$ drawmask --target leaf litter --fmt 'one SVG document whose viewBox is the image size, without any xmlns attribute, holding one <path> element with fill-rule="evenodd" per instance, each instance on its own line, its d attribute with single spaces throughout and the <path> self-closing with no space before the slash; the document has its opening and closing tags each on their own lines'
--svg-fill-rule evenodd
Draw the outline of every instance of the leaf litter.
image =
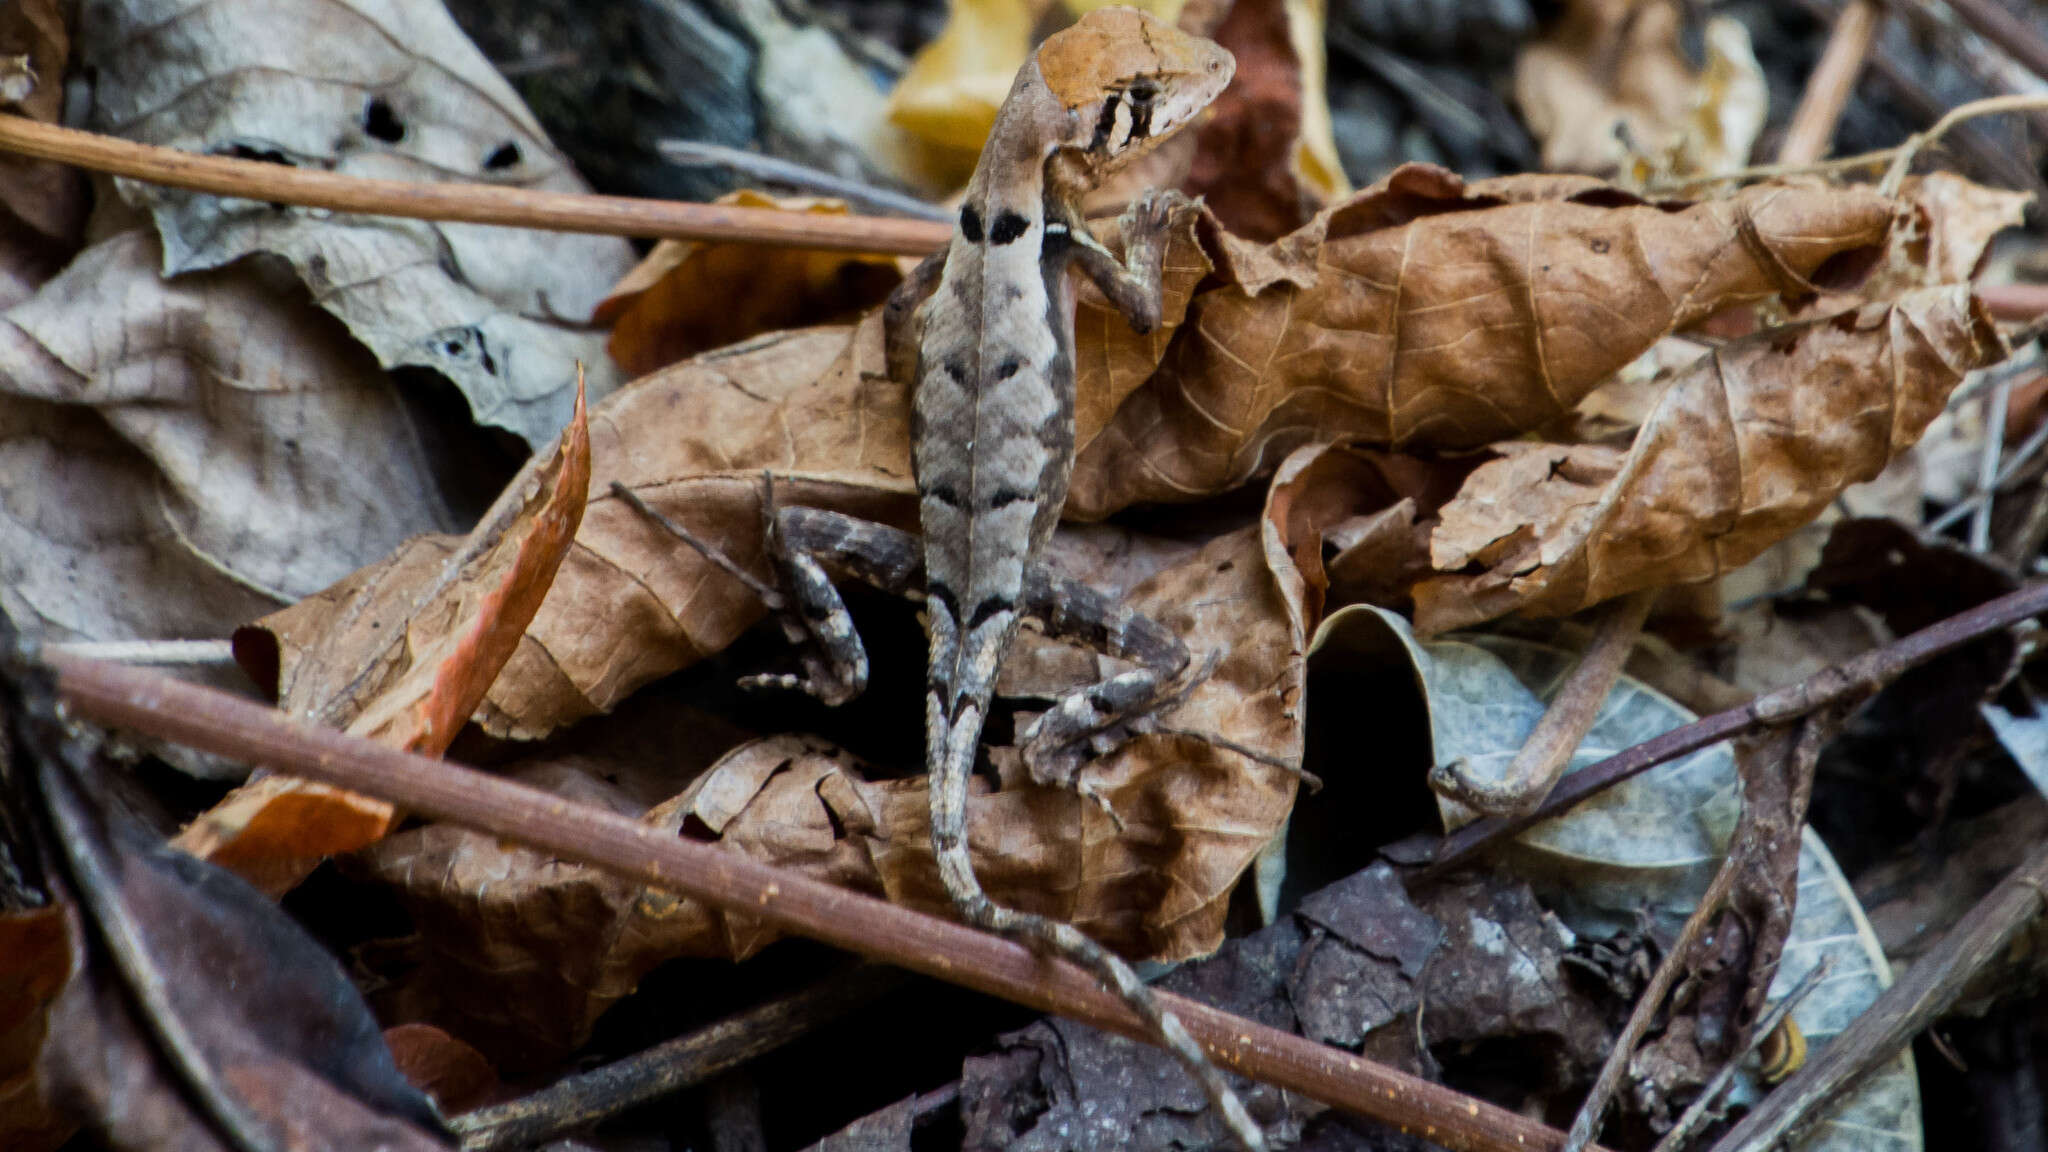
<svg viewBox="0 0 2048 1152">
<path fill-rule="evenodd" d="M 1723 24 L 1695 67 L 1665 22 L 1571 26 L 1524 54 L 1519 96 L 1554 165 L 1616 173 L 1471 179 L 1415 163 L 1349 193 L 1327 137 L 1317 5 L 1186 5 L 1270 66 L 1266 87 L 1229 96 L 1199 145 L 1141 174 L 1211 192 L 1177 223 L 1167 258 L 1167 323 L 1141 338 L 1083 284 L 1075 360 L 1081 454 L 1056 559 L 1067 573 L 1152 611 L 1219 668 L 1154 732 L 1085 768 L 1115 815 L 1031 783 L 1000 724 L 968 810 L 976 866 L 998 901 L 1063 917 L 1132 956 L 1191 961 L 1167 985 L 1416 1073 L 1474 1084 L 1476 1052 L 1522 1056 L 1523 1074 L 1485 1088 L 1514 1107 L 1550 1110 L 1589 1081 L 1629 1006 L 1628 964 L 1665 946 L 1725 848 L 1741 803 L 1727 750 L 1700 752 L 1527 833 L 1485 871 L 1414 891 L 1382 860 L 1249 926 L 1229 917 L 1240 877 L 1276 878 L 1307 739 L 1310 636 L 1404 654 L 1418 692 L 1312 716 L 1367 761 L 1388 716 L 1425 711 L 1441 757 L 1505 765 L 1571 658 L 1518 635 L 1634 590 L 1691 586 L 1690 603 L 1712 605 L 1857 483 L 1904 475 L 1922 432 L 2006 347 L 1971 286 L 1994 234 L 2022 221 L 2024 198 L 1933 172 L 1886 199 L 1866 186 L 1787 177 L 1678 202 L 1631 189 L 1738 166 L 1759 124 L 1756 63 Z M 619 242 L 330 214 L 120 184 L 135 213 L 57 272 L 47 252 L 12 253 L 8 396 L 20 429 L 6 613 L 60 639 L 237 636 L 237 654 L 288 710 L 438 754 L 468 717 L 498 770 L 661 830 L 944 914 L 930 853 L 923 781 L 882 742 L 856 750 L 795 726 L 737 724 L 692 695 L 761 656 L 754 593 L 613 496 L 615 480 L 757 575 L 765 472 L 777 499 L 910 526 L 907 394 L 888 377 L 878 312 L 896 260 L 671 244 L 630 274 Z M 349 881 L 397 895 L 415 935 L 381 1005 L 419 1005 L 412 1044 L 477 1080 L 560 1067 L 657 968 L 679 957 L 753 958 L 775 939 L 762 923 L 443 824 L 409 826 L 379 801 L 262 777 L 190 825 L 177 842 L 284 891 L 335 852 Z M 580 189 L 527 110 L 437 10 L 392 15 L 372 6 L 165 9 L 137 0 L 82 28 L 79 53 L 100 75 L 88 122 L 137 139 L 344 172 Z M 1151 1050 L 1054 1020 L 1005 1036 L 961 1066 L 956 1107 L 967 1147 L 1148 1147 L 1212 1137 L 1191 1086 Z M 1839 869 L 1809 830 L 1798 851 L 1798 903 L 1771 994 L 1829 953 L 1834 975 L 1794 1017 L 1818 1044 L 1871 1000 L 1889 972 Z M 453 536 L 398 367 L 452 379 L 474 418 L 542 449 L 475 533 Z M 933 94 L 1007 84 L 1009 44 L 970 44 L 973 20 L 1028 39 L 1009 5 L 959 4 L 950 36 L 898 92 L 899 124 L 972 154 L 974 118 L 935 121 Z M 1107 667 L 1105 657 L 1026 634 L 1004 671 L 1013 720 Z M 1918 1140 L 1911 1057 L 1896 1061 L 1805 1145 L 1830 1148 L 1866 1127 Z M 1633 1119 L 1663 1124 L 1697 1080 L 1684 1013 L 1639 1057 Z M 1580 765 L 1686 721 L 1691 713 L 1625 676 L 1578 755 Z M 1249 1098 L 1277 1135 L 1309 1147 L 1380 1147 L 1379 1136 L 1306 1100 L 1258 1087 Z M 35 946 L 13 980 L 36 990 L 0 1026 L 29 1049 L 72 958 Z M 1665 103 L 1643 97 L 1640 75 L 1574 73 L 1603 50 L 1569 38 L 1640 37 L 1635 67 L 1684 76 Z M 546 452 L 571 411 L 574 360 L 592 368 L 587 460 Z M 62 1132 L 24 1100 L 21 1069 L 0 1066 L 0 1133 Z M 1854 549 L 1815 569 L 1803 606 L 1879 603 L 1840 583 Z M 73 242 L 64 199 L 23 199 L 44 245 Z M 1939 705 L 1970 720 L 2002 679 L 1986 664 Z M 1943 571 L 1928 551 L 1865 539 L 1911 576 Z M 892 700 L 853 705 L 858 724 L 911 728 Z M 905 1147 L 923 1105 L 871 1121 Z M 289 40 L 290 63 L 252 73 L 248 52 Z M 2009 704 L 1982 713 L 2028 758 Z M 95 493 L 101 530 L 76 531 L 80 492 Z M 14 913 L 5 927 L 34 938 L 56 920 Z M 1813 559 L 1787 559 L 1773 592 L 1804 578 Z M 66 316 L 117 317 L 109 340 Z M 1673 666 L 1712 679 L 1682 641 Z M 1246 132 L 1267 111 L 1287 130 Z"/>
</svg>

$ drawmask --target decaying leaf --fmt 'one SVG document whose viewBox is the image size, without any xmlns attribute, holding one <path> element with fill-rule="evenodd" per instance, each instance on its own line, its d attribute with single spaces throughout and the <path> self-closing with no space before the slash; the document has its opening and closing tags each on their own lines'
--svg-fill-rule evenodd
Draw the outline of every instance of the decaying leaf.
<svg viewBox="0 0 2048 1152">
<path fill-rule="evenodd" d="M 77 1124 L 51 1110 L 38 1086 L 33 1062 L 47 1040 L 50 1007 L 72 976 L 72 946 L 66 909 L 56 905 L 0 912 L 0 1145 L 23 1152 L 53 1152 L 71 1136 Z"/>
<path fill-rule="evenodd" d="M 15 662 L 0 689 L 8 722 L 6 779 L 37 826 L 38 874 L 63 912 L 70 977 L 48 1009 L 48 1030 L 35 1061 L 35 1081 L 52 1108 L 92 1131 L 99 1141 L 122 1152 L 223 1152 L 236 1148 L 285 1147 L 327 1152 L 373 1147 L 415 1152 L 448 1148 L 445 1126 L 430 1102 L 400 1077 L 359 992 L 314 938 L 271 901 L 232 874 L 169 848 L 106 799 L 117 765 L 96 742 L 60 721 L 46 674 Z M 0 622 L 0 643 L 17 644 L 13 631 Z"/>
<path fill-rule="evenodd" d="M 0 322 L 0 421 L 7 428 L 0 463 L 0 603 L 15 620 L 35 623 L 49 639 L 212 638 L 327 585 L 416 532 L 438 530 L 450 523 L 412 418 L 375 362 L 293 285 L 251 264 L 164 280 L 157 272 L 158 246 L 146 232 L 132 231 L 99 242 Z"/>
<path fill-rule="evenodd" d="M 1432 886 L 1412 902 L 1399 876 L 1382 862 L 1306 896 L 1293 914 L 1163 978 L 1159 986 L 1409 1071 L 1435 1073 L 1432 1050 L 1448 1063 L 1480 1050 L 1499 1062 L 1507 1052 L 1527 1052 L 1526 1075 L 1511 1077 L 1536 1099 L 1589 1074 L 1611 1039 L 1601 1004 L 1565 976 L 1562 960 L 1573 934 L 1539 907 L 1525 884 L 1489 876 Z M 1197 1090 L 1162 1051 L 1068 1021 L 1051 1018 L 1000 1038 L 994 1052 L 968 1058 L 961 1073 L 960 1107 L 968 1148 L 1143 1149 L 1210 1146 L 1218 1137 Z M 1237 1086 L 1279 1147 L 1365 1150 L 1386 1147 L 1383 1132 L 1353 1128 L 1344 1116 L 1307 1099 L 1241 1080 Z M 1488 1083 L 1498 1093 L 1511 1079 L 1495 1074 Z"/>
<path fill-rule="evenodd" d="M 1055 0 L 953 0 L 945 29 L 920 51 L 891 94 L 889 108 L 892 121 L 915 136 L 961 153 L 966 166 L 980 149 L 1016 74 L 1030 54 L 1034 26 L 1055 7 Z"/>
<path fill-rule="evenodd" d="M 80 56 L 96 76 L 89 125 L 142 142 L 362 176 L 437 181 L 455 179 L 554 191 L 587 191 L 511 89 L 437 4 L 393 5 L 301 0 L 228 0 L 195 6 L 175 0 L 113 0 L 80 26 Z M 425 366 L 456 382 L 479 422 L 511 430 L 539 449 L 568 421 L 576 362 L 591 366 L 593 395 L 614 386 L 599 334 L 579 325 L 632 261 L 624 240 L 385 217 L 357 218 L 124 182 L 122 195 L 147 208 L 163 237 L 166 274 L 217 268 L 258 252 L 283 256 L 310 292 L 388 367 Z"/>
<path fill-rule="evenodd" d="M 377 615 L 377 609 L 391 607 L 351 580 L 237 635 L 239 654 L 293 713 L 410 751 L 439 756 L 459 732 L 517 647 L 544 599 L 577 530 L 587 498 L 591 450 L 580 385 L 574 413 L 554 452 L 529 464 L 463 543 L 444 558 L 397 615 Z M 322 784 L 273 774 L 244 785 L 187 826 L 174 843 L 183 850 L 235 870 L 274 894 L 287 890 L 324 857 L 360 848 L 387 833 L 399 816 L 391 804 Z M 303 650 L 280 642 L 308 612 L 307 604 L 343 625 L 323 631 Z"/>
<path fill-rule="evenodd" d="M 1719 744 L 1600 792 L 1562 816 L 1534 826 L 1502 848 L 1496 859 L 1532 883 L 1540 898 L 1577 933 L 1595 938 L 1640 931 L 1645 913 L 1667 941 L 1698 900 L 1734 832 L 1740 799 L 1733 757 Z M 1399 616 L 1378 609 L 1352 608 L 1331 617 L 1316 644 L 1353 646 L 1391 656 L 1413 669 L 1439 762 L 1461 757 L 1475 774 L 1506 766 L 1534 726 L 1574 658 L 1559 649 L 1505 637 L 1479 635 L 1419 643 Z M 1801 838 L 1797 903 L 1789 940 L 1768 996 L 1780 998 L 1826 955 L 1832 972 L 1819 990 L 1794 1009 L 1793 1017 L 1815 1049 L 1839 1032 L 1889 984 L 1892 972 L 1843 875 L 1817 836 L 1808 828 Z M 1902 1053 L 1819 1121 L 1801 1148 L 1813 1152 L 1869 1148 L 1874 1132 L 1918 1134 L 1919 1096 L 1910 1053 Z M 1573 771 L 1697 717 L 1625 674 L 1605 703 L 1599 720 L 1572 761 Z M 1743 1072 L 1731 1097 L 1737 1104 L 1753 1099 L 1758 1086 Z M 1447 825 L 1464 819 L 1445 803 Z M 1388 768 L 1424 772 L 1426 764 Z"/>
<path fill-rule="evenodd" d="M 613 359 L 630 377 L 639 377 L 695 354 L 774 330 L 841 320 L 881 303 L 900 278 L 893 257 L 738 244 L 707 244 L 664 239 L 597 305 L 592 321 L 610 327 L 609 350 Z M 720 198 L 717 203 L 841 216 L 848 210 L 842 201 L 807 199 L 781 200 L 744 189 Z"/>
<path fill-rule="evenodd" d="M 1224 536 L 1138 586 L 1128 600 L 1183 636 L 1195 653 L 1223 652 L 1216 672 L 1163 720 L 1175 732 L 1146 736 L 1089 766 L 1086 773 L 1123 825 L 1071 792 L 1032 785 L 1009 747 L 991 749 L 1005 775 L 1001 788 L 969 798 L 969 828 L 977 874 L 997 901 L 1071 920 L 1098 938 L 1135 954 L 1179 958 L 1215 949 L 1231 889 L 1286 816 L 1296 784 L 1292 772 L 1228 748 L 1249 749 L 1272 761 L 1297 762 L 1300 752 L 1300 647 L 1249 531 Z M 439 825 L 400 833 L 363 854 L 366 865 L 402 892 L 428 944 L 432 994 L 470 1028 L 524 1054 L 558 1054 L 582 1040 L 595 1018 L 655 964 L 678 955 L 749 956 L 775 938 L 760 922 L 645 889 L 459 829 Z M 879 779 L 850 754 L 814 738 L 784 734 L 745 743 L 699 774 L 680 793 L 651 806 L 586 772 L 537 765 L 525 778 L 563 793 L 639 814 L 643 823 L 942 915 L 951 911 L 931 857 L 925 779 Z M 915 715 L 875 721 L 916 724 Z"/>
<path fill-rule="evenodd" d="M 1234 54 L 1237 61 L 1236 77 L 1191 132 L 1191 168 L 1184 191 L 1203 196 L 1216 217 L 1237 236 L 1267 242 L 1302 226 L 1321 204 L 1351 190 L 1337 157 L 1324 87 L 1326 55 L 1322 41 L 1325 16 L 1323 0 L 1236 0 L 1215 28 L 1202 31 Z"/>
<path fill-rule="evenodd" d="M 1891 203 L 1866 191 L 1760 184 L 1726 199 L 1685 206 L 1653 206 L 1594 180 L 1515 176 L 1469 184 L 1442 169 L 1412 165 L 1323 212 L 1304 228 L 1265 247 L 1219 238 L 1220 271 L 1231 283 L 1199 294 L 1159 370 L 1082 449 L 1068 503 L 1069 517 L 1092 520 L 1135 502 L 1188 500 L 1239 484 L 1304 443 L 1351 436 L 1400 449 L 1473 446 L 1545 426 L 1662 337 L 1731 305 L 1853 281 L 1877 259 L 1891 219 Z"/>
<path fill-rule="evenodd" d="M 2001 358 L 2004 344 L 1966 286 L 1926 290 L 1824 319 L 1771 330 L 1723 346 L 1678 375 L 1627 453 L 1606 447 L 1503 443 L 1443 511 L 1432 538 L 1432 563 L 1442 574 L 1415 587 L 1418 631 L 1435 634 L 1515 611 L 1558 616 L 1636 589 L 1706 580 L 1738 566 L 1808 520 L 1848 484 L 1876 477 L 1893 456 L 1912 445 L 1965 373 Z"/>
<path fill-rule="evenodd" d="M 1706 59 L 1699 69 L 1689 64 L 1680 45 L 1682 22 L 1690 17 L 1680 0 L 1571 0 L 1551 33 L 1524 45 L 1516 61 L 1515 97 L 1531 130 L 1541 143 L 1543 169 L 1631 178 L 1712 176 L 1744 167 L 1768 112 L 1768 91 L 1745 25 L 1731 15 L 1708 18 L 1702 31 Z"/>
<path fill-rule="evenodd" d="M 0 157 L 0 218 L 11 222 L 0 245 L 0 308 L 9 308 L 27 297 L 72 254 L 81 238 L 88 202 L 84 173 L 70 165 L 9 154 Z M 71 39 L 60 0 L 19 0 L 0 9 L 0 58 L 17 62 L 9 71 L 15 82 L 6 87 L 28 89 L 23 93 L 9 95 L 7 112 L 49 124 L 62 120 L 64 79 Z"/>
</svg>

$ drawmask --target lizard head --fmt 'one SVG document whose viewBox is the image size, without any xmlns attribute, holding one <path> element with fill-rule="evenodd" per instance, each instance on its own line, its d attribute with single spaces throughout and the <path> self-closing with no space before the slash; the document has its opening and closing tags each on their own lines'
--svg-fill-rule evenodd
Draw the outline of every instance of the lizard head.
<svg viewBox="0 0 2048 1152">
<path fill-rule="evenodd" d="M 1068 28 L 1046 39 L 1037 51 L 1037 63 L 1048 89 L 1068 114 L 1059 147 L 1098 176 L 1121 165 L 1181 128 L 1221 93 L 1233 76 L 1235 61 L 1228 49 L 1128 7 L 1110 7 L 1093 10 Z"/>
</svg>

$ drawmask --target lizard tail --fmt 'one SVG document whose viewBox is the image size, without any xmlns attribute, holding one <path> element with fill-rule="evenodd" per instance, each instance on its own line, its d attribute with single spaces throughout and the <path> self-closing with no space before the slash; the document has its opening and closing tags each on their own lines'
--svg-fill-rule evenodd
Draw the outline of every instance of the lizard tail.
<svg viewBox="0 0 2048 1152">
<path fill-rule="evenodd" d="M 1083 966 L 1113 990 L 1140 1019 L 1158 1043 L 1178 1061 L 1197 1082 L 1212 1109 L 1245 1152 L 1266 1152 L 1265 1137 L 1220 1069 L 1128 963 L 1068 923 L 998 905 L 985 894 L 975 873 L 965 832 L 966 786 L 979 740 L 986 698 L 964 700 L 951 728 L 944 727 L 943 704 L 934 696 L 931 703 L 935 725 L 930 781 L 934 848 L 941 877 L 952 903 L 969 923 Z"/>
</svg>

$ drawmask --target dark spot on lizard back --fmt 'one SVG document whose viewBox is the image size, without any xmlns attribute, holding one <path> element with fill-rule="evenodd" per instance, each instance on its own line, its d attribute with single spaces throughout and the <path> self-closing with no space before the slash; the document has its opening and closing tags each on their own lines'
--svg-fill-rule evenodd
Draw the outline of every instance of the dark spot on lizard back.
<svg viewBox="0 0 2048 1152">
<path fill-rule="evenodd" d="M 970 244 L 981 244 L 984 238 L 982 218 L 972 204 L 962 206 L 959 224 L 962 235 Z"/>
<path fill-rule="evenodd" d="M 946 505 L 957 509 L 963 505 L 959 492 L 951 485 L 940 483 L 935 483 L 924 488 L 921 494 L 925 497 L 936 500 Z"/>
<path fill-rule="evenodd" d="M 1022 365 L 1021 359 L 1013 355 L 1004 358 L 996 367 L 994 371 L 994 380 L 1005 380 L 1015 375 L 1020 369 Z"/>
<path fill-rule="evenodd" d="M 1005 211 L 999 214 L 989 232 L 989 240 L 992 245 L 999 246 L 1006 245 L 1013 242 L 1023 235 L 1030 223 L 1021 215 L 1013 211 Z"/>
<path fill-rule="evenodd" d="M 957 622 L 959 618 L 958 601 L 957 594 L 943 581 L 933 579 L 927 581 L 926 592 L 928 604 L 936 604 L 949 620 Z"/>
<path fill-rule="evenodd" d="M 1032 500 L 1032 493 L 1008 487 L 998 489 L 987 498 L 985 508 L 990 511 L 998 510 L 1020 502 Z"/>
<path fill-rule="evenodd" d="M 983 599 L 977 604 L 965 629 L 971 632 L 996 615 L 1013 608 L 1010 602 L 997 598 Z"/>
</svg>

